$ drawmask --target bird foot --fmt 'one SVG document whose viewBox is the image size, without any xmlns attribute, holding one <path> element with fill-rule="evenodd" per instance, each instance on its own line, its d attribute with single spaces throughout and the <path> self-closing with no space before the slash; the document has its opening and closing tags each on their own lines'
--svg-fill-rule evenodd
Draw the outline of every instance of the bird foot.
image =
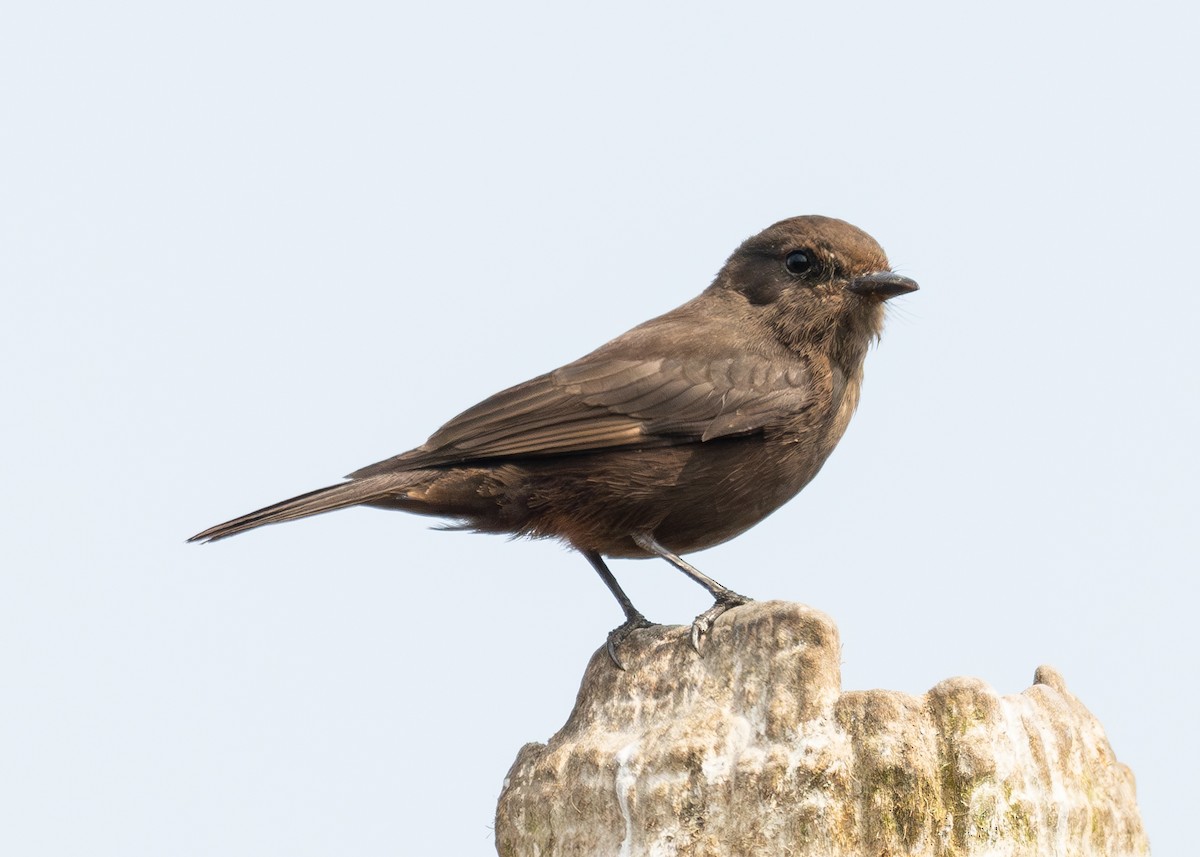
<svg viewBox="0 0 1200 857">
<path fill-rule="evenodd" d="M 730 609 L 739 606 L 749 603 L 754 600 L 731 591 L 727 592 L 718 597 L 711 607 L 696 617 L 692 624 L 691 633 L 691 646 L 699 655 L 701 652 L 701 639 L 709 634 L 717 618 Z"/>
<path fill-rule="evenodd" d="M 651 627 L 655 625 L 639 612 L 635 612 L 621 625 L 610 632 L 607 639 L 606 649 L 611 660 L 618 669 L 625 670 L 625 666 L 618 656 L 617 649 L 628 637 L 633 631 Z"/>
</svg>

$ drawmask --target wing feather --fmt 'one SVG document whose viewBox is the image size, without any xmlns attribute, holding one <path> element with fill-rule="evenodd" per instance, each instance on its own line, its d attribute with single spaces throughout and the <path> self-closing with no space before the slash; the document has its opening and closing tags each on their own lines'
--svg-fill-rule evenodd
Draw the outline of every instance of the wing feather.
<svg viewBox="0 0 1200 857">
<path fill-rule="evenodd" d="M 593 355 L 492 396 L 447 423 L 418 448 L 350 475 L 359 478 L 399 468 L 433 467 L 496 459 L 549 456 L 611 449 L 648 447 L 704 442 L 721 437 L 753 433 L 795 417 L 811 405 L 813 390 L 809 372 L 793 361 L 779 366 L 778 361 L 752 354 L 718 358 L 672 357 L 644 360 Z"/>
</svg>

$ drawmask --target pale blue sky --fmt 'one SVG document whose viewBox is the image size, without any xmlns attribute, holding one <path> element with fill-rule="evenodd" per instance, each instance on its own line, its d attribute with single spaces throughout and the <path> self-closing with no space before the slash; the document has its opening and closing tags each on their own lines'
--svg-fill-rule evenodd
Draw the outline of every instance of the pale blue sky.
<svg viewBox="0 0 1200 857">
<path fill-rule="evenodd" d="M 206 548 L 182 544 L 194 531 L 416 445 L 446 419 L 490 393 L 565 362 L 700 291 L 738 242 L 781 217 L 812 212 L 842 217 L 868 230 L 923 290 L 899 301 L 869 363 L 861 410 L 824 471 L 802 495 L 752 532 L 693 559 L 707 573 L 747 595 L 803 601 L 831 614 L 842 628 L 845 686 L 922 692 L 949 675 L 978 675 L 1006 694 L 1028 687 L 1037 664 L 1052 663 L 1105 726 L 1118 758 L 1132 766 L 1153 848 L 1164 855 L 1191 849 L 1198 625 L 1195 619 L 1197 395 L 1197 11 L 1180 5 L 744 4 L 299 4 L 241 3 L 36 3 L 6 11 L 0 30 L 0 262 L 6 569 L 0 576 L 0 853 L 19 855 L 199 855 L 490 854 L 495 796 L 521 744 L 547 738 L 567 717 L 586 660 L 622 615 L 586 562 L 554 545 L 428 531 L 429 520 L 362 509 L 272 528 Z M 614 570 L 645 614 L 682 623 L 706 606 L 705 594 L 661 562 L 614 562 Z"/>
</svg>

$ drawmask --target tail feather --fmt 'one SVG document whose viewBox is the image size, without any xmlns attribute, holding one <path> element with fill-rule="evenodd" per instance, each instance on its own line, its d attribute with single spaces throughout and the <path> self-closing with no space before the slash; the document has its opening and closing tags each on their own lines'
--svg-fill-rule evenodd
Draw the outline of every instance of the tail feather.
<svg viewBox="0 0 1200 857">
<path fill-rule="evenodd" d="M 398 474 L 391 474 L 358 479 L 309 492 L 271 505 L 207 529 L 189 538 L 187 542 L 209 542 L 225 538 L 260 526 L 293 520 L 382 499 L 403 490 L 409 480 Z"/>
</svg>

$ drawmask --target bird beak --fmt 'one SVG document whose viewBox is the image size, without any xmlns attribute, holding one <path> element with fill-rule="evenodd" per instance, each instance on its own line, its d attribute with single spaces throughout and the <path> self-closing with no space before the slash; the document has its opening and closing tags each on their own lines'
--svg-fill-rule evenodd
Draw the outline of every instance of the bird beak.
<svg viewBox="0 0 1200 857">
<path fill-rule="evenodd" d="M 881 301 L 887 300 L 893 297 L 915 291 L 919 288 L 917 283 L 911 279 L 888 271 L 869 273 L 852 279 L 846 288 L 850 291 L 865 297 L 873 297 Z"/>
</svg>

